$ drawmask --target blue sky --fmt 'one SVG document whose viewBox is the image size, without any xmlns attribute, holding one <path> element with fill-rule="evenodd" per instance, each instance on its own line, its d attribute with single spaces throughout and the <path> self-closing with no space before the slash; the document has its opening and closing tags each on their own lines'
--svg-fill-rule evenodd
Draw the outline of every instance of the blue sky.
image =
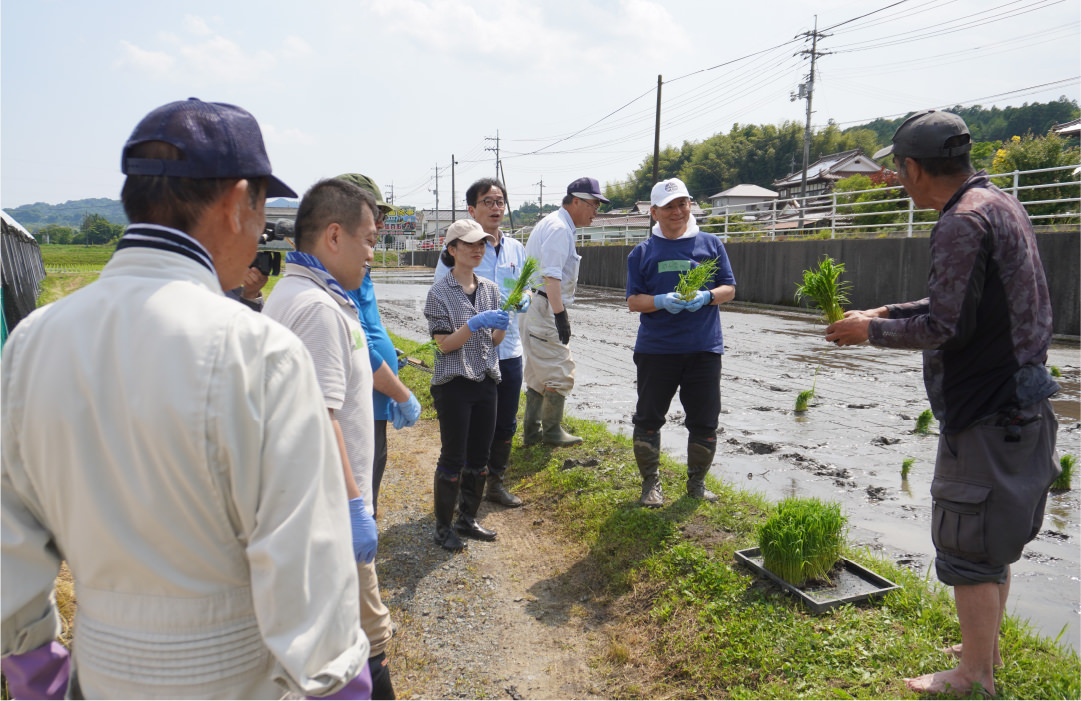
<svg viewBox="0 0 1081 701">
<path fill-rule="evenodd" d="M 260 120 L 275 173 L 300 192 L 320 178 L 356 170 L 370 175 L 403 204 L 433 206 L 437 163 L 441 207 L 450 207 L 452 153 L 459 206 L 470 181 L 495 174 L 496 132 L 513 205 L 537 199 L 543 179 L 545 202 L 555 202 L 571 179 L 587 174 L 606 182 L 624 179 L 652 149 L 657 74 L 664 75 L 661 145 L 702 139 L 739 123 L 803 122 L 805 102 L 788 100 L 807 73 L 807 62 L 795 53 L 810 46 L 793 39 L 815 25 L 830 34 L 817 47 L 831 53 L 818 61 L 813 123 L 821 127 L 831 118 L 843 126 L 920 109 L 958 104 L 1009 105 L 1080 96 L 1081 6 L 1074 0 L 772 0 L 756 2 L 618 0 L 466 2 L 462 0 L 361 0 L 136 2 L 132 0 L 5 0 L 0 7 L 0 204 L 7 208 L 38 201 L 53 203 L 88 197 L 118 198 L 123 179 L 118 163 L 122 145 L 141 116 L 158 105 L 191 96 L 241 105 Z"/>
</svg>

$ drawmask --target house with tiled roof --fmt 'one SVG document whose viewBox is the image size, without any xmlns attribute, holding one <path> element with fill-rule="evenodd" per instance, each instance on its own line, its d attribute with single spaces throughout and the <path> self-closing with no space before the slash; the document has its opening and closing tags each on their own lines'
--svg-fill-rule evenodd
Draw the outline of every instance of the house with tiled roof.
<svg viewBox="0 0 1081 701">
<path fill-rule="evenodd" d="M 870 175 L 884 169 L 859 149 L 854 149 L 821 157 L 807 167 L 807 197 L 827 194 L 832 191 L 834 184 L 838 181 L 856 174 Z M 771 184 L 777 190 L 781 201 L 801 197 L 802 170 L 798 170 Z"/>
</svg>

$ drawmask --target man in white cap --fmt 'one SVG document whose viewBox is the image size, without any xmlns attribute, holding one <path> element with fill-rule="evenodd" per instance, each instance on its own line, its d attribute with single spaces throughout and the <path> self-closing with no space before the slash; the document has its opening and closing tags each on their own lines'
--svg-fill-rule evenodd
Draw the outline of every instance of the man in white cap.
<svg viewBox="0 0 1081 701">
<path fill-rule="evenodd" d="M 716 501 L 716 495 L 705 488 L 704 478 L 711 467 L 715 453 L 720 401 L 720 378 L 724 348 L 718 305 L 735 298 L 735 281 L 725 248 L 717 236 L 700 230 L 690 211 L 691 196 L 682 180 L 674 178 L 656 183 L 651 192 L 651 213 L 656 223 L 649 238 L 635 247 L 629 255 L 626 296 L 629 310 L 640 313 L 640 323 L 634 353 L 637 376 L 638 403 L 633 418 L 633 449 L 643 482 L 640 505 L 656 509 L 664 504 L 659 475 L 660 431 L 672 400 L 678 389 L 688 431 L 686 493 L 693 498 Z M 711 262 L 717 267 L 689 301 L 675 291 L 681 275 L 699 265 Z"/>
<path fill-rule="evenodd" d="M 927 299 L 861 311 L 853 310 L 826 329 L 826 340 L 847 346 L 867 341 L 876 346 L 924 350 L 924 380 L 933 412 L 940 422 L 939 446 L 932 486 L 932 540 L 936 550 L 936 572 L 940 580 L 954 589 L 962 642 L 943 651 L 960 659 L 956 668 L 906 679 L 909 688 L 921 693 L 967 695 L 978 686 L 987 694 L 995 694 L 993 668 L 1003 663 L 999 648 L 999 634 L 1010 588 L 1010 566 L 1041 529 L 1048 489 L 1060 472 L 1055 453 L 1057 422 L 1048 398 L 1059 389 L 1045 367 L 1052 330 L 1052 315 L 1047 282 L 1029 218 L 1020 202 L 991 183 L 985 171 L 975 172 L 970 161 L 971 137 L 965 122 L 953 113 L 927 110 L 908 117 L 876 159 L 892 153 L 900 181 L 917 207 L 934 209 L 942 213 L 930 236 L 931 264 Z"/>
<path fill-rule="evenodd" d="M 272 174 L 258 124 L 250 113 L 231 105 L 190 99 L 161 106 L 142 119 L 123 148 L 123 204 L 131 223 L 99 280 L 21 321 L 4 348 L 2 427 L 2 667 L 13 698 L 281 698 L 283 694 L 369 698 L 368 642 L 360 627 L 357 576 L 344 481 L 334 436 L 309 355 L 297 337 L 271 320 L 226 298 L 221 290 L 239 286 L 257 250 L 267 196 L 297 196 Z M 60 630 L 53 585 L 63 559 L 73 573 L 78 609 L 71 667 L 56 637 Z M 374 522 L 370 541 L 359 543 L 361 550 L 374 549 Z"/>
<path fill-rule="evenodd" d="M 566 398 L 573 388 L 575 365 L 568 346 L 571 336 L 571 328 L 567 307 L 573 303 L 581 257 L 575 249 L 576 228 L 591 224 L 601 204 L 610 202 L 602 195 L 597 179 L 584 177 L 571 182 L 560 208 L 546 216 L 532 231 L 526 245 L 525 253 L 539 262 L 543 282 L 527 312 L 519 322 L 525 361 L 524 379 L 527 386 L 523 436 L 523 446 L 542 442 L 556 447 L 579 444 L 582 439 L 565 431 L 561 424 Z"/>
</svg>

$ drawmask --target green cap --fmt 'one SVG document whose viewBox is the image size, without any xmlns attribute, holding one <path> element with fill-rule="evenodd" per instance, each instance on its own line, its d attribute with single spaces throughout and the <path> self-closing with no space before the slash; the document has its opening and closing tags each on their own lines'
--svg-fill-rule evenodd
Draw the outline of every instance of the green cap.
<svg viewBox="0 0 1081 701">
<path fill-rule="evenodd" d="M 353 184 L 371 193 L 374 197 L 378 207 L 382 210 L 384 214 L 395 209 L 395 207 L 384 200 L 381 189 L 374 180 L 365 175 L 357 173 L 348 173 L 336 176 L 336 178 Z"/>
</svg>

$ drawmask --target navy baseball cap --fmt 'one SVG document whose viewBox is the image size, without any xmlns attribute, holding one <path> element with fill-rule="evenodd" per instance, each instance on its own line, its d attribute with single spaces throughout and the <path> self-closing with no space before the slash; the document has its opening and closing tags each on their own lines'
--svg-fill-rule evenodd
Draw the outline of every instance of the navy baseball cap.
<svg viewBox="0 0 1081 701">
<path fill-rule="evenodd" d="M 892 143 L 874 154 L 873 158 L 877 160 L 892 153 L 900 153 L 903 157 L 918 158 L 953 157 L 969 152 L 972 146 L 969 129 L 961 117 L 953 113 L 931 109 L 919 112 L 906 119 L 898 128 L 892 138 Z M 963 135 L 968 137 L 968 141 L 960 145 L 951 147 L 945 146 L 946 141 L 954 137 Z"/>
<path fill-rule="evenodd" d="M 609 200 L 602 195 L 598 182 L 595 178 L 583 177 L 572 182 L 567 188 L 567 194 L 584 199 L 595 199 L 608 204 Z"/>
<path fill-rule="evenodd" d="M 207 103 L 194 97 L 184 101 L 172 102 L 152 111 L 140 121 L 124 146 L 121 168 L 126 175 L 182 177 L 196 179 L 225 178 L 267 178 L 267 197 L 298 197 L 297 193 L 273 175 L 258 123 L 250 113 L 239 107 L 223 103 Z M 136 158 L 128 156 L 132 147 L 150 141 L 167 142 L 181 151 L 184 160 Z"/>
</svg>

